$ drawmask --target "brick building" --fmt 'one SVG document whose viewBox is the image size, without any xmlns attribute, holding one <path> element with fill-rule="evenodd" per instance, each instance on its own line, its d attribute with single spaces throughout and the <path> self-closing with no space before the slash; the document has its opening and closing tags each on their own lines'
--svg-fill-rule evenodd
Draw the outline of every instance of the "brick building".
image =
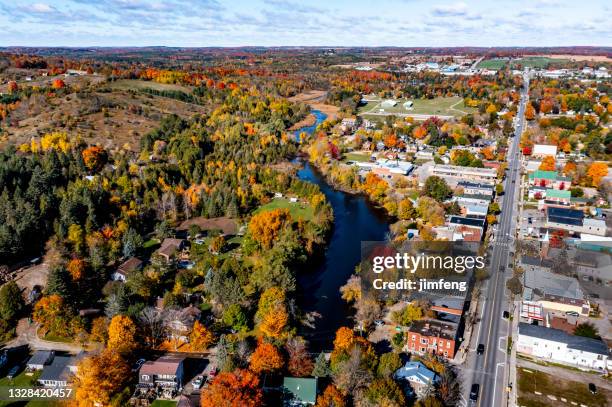
<svg viewBox="0 0 612 407">
<path fill-rule="evenodd" d="M 454 358 L 456 350 L 456 341 L 458 326 L 457 324 L 449 321 L 444 321 L 429 319 L 425 319 L 414 322 L 410 327 L 407 334 L 407 346 L 409 351 L 423 354 L 426 353 L 433 353 L 450 359 Z"/>
</svg>

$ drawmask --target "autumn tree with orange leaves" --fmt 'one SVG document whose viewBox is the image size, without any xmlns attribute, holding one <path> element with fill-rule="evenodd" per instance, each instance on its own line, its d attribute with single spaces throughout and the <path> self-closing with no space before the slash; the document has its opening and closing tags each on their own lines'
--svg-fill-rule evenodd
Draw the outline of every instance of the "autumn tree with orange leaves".
<svg viewBox="0 0 612 407">
<path fill-rule="evenodd" d="M 54 89 L 61 89 L 65 87 L 65 82 L 61 79 L 54 79 L 52 82 L 51 87 Z"/>
<path fill-rule="evenodd" d="M 75 393 L 75 402 L 78 407 L 90 407 L 95 405 L 104 406 L 111 406 L 114 396 L 124 389 L 131 373 L 129 364 L 123 359 L 119 353 L 108 349 L 97 355 L 91 356 L 84 359 L 79 363 L 74 379 Z"/>
<path fill-rule="evenodd" d="M 587 176 L 591 178 L 591 185 L 594 187 L 598 187 L 602 179 L 607 176 L 608 172 L 608 165 L 604 162 L 593 162 L 588 168 L 587 172 Z"/>
<path fill-rule="evenodd" d="M 8 91 L 11 95 L 12 94 L 18 91 L 19 88 L 17 82 L 13 81 L 10 81 L 8 84 Z"/>
<path fill-rule="evenodd" d="M 291 221 L 291 217 L 289 211 L 283 208 L 274 209 L 275 210 L 261 212 L 254 215 L 248 225 L 248 229 L 253 239 L 265 249 L 270 249 L 273 241 L 277 238 L 283 226 Z"/>
<path fill-rule="evenodd" d="M 305 377 L 310 376 L 313 370 L 314 364 L 310 356 L 307 351 L 306 344 L 303 338 L 299 337 L 295 337 L 288 340 L 285 346 L 289 359 L 287 364 L 287 368 L 291 375 L 295 377 Z"/>
<path fill-rule="evenodd" d="M 218 375 L 206 389 L 202 391 L 201 398 L 201 407 L 255 407 L 263 404 L 263 394 L 261 389 L 258 376 L 247 370 L 241 370 L 239 369 L 233 372 L 223 372 Z"/>
<path fill-rule="evenodd" d="M 556 167 L 555 157 L 551 156 L 547 156 L 545 157 L 544 157 L 539 167 L 539 170 L 546 171 L 554 171 Z"/>
<path fill-rule="evenodd" d="M 84 260 L 79 258 L 74 258 L 69 261 L 67 265 L 67 269 L 71 276 L 74 281 L 82 280 L 85 270 L 86 264 Z"/>
<path fill-rule="evenodd" d="M 279 351 L 274 345 L 263 340 L 260 340 L 257 347 L 251 356 L 249 366 L 252 371 L 258 374 L 263 373 L 268 373 L 282 368 L 284 363 L 283 357 Z"/>
<path fill-rule="evenodd" d="M 98 146 L 90 146 L 82 151 L 82 155 L 85 166 L 92 172 L 96 172 L 102 169 L 102 168 L 106 163 L 108 157 L 106 151 L 102 148 Z"/>
<path fill-rule="evenodd" d="M 111 321 L 108 330 L 108 342 L 107 346 L 109 350 L 114 350 L 121 353 L 128 353 L 132 351 L 137 347 L 136 338 L 136 326 L 130 317 L 122 315 L 115 315 Z"/>
<path fill-rule="evenodd" d="M 193 326 L 192 331 L 189 336 L 189 341 L 190 349 L 195 352 L 201 352 L 206 350 L 212 343 L 214 339 L 213 333 L 198 321 L 195 321 Z"/>
<path fill-rule="evenodd" d="M 427 135 L 428 131 L 426 127 L 424 126 L 418 126 L 413 129 L 413 137 L 417 139 L 422 139 Z"/>
<path fill-rule="evenodd" d="M 525 111 L 525 118 L 528 120 L 534 120 L 536 114 L 535 109 L 531 103 L 532 102 L 528 102 Z"/>
<path fill-rule="evenodd" d="M 344 395 L 340 391 L 337 387 L 332 384 L 328 385 L 323 394 L 317 397 L 316 407 L 346 407 L 347 405 Z"/>
</svg>

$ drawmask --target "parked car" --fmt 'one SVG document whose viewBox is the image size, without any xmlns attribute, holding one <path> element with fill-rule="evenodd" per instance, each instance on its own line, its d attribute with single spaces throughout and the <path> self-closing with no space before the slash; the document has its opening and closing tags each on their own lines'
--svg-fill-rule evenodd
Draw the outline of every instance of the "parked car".
<svg viewBox="0 0 612 407">
<path fill-rule="evenodd" d="M 470 400 L 475 403 L 478 399 L 480 386 L 479 384 L 473 384 L 471 388 L 470 394 L 469 397 Z"/>
<path fill-rule="evenodd" d="M 478 355 L 482 355 L 484 352 L 485 348 L 484 344 L 479 344 L 477 348 L 477 353 Z"/>
<path fill-rule="evenodd" d="M 21 369 L 21 365 L 16 365 L 10 369 L 7 375 L 7 378 L 12 379 L 16 377 Z"/>
<path fill-rule="evenodd" d="M 589 383 L 588 386 L 589 390 L 591 393 L 592 394 L 597 394 L 597 389 L 594 383 Z"/>
<path fill-rule="evenodd" d="M 508 319 L 510 317 L 510 313 L 507 311 L 503 311 L 503 317 L 504 319 Z"/>
<path fill-rule="evenodd" d="M 567 311 L 566 314 L 568 316 L 579 317 L 579 313 L 575 311 Z"/>
<path fill-rule="evenodd" d="M 202 385 L 204 380 L 203 376 L 199 375 L 201 376 L 196 376 L 192 383 L 193 387 L 193 388 L 197 390 L 201 388 Z"/>
</svg>

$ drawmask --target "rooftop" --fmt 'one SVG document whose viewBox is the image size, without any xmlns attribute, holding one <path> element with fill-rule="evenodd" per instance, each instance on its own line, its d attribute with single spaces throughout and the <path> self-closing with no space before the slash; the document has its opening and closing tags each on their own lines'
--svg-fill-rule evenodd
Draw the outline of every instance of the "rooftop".
<svg viewBox="0 0 612 407">
<path fill-rule="evenodd" d="M 140 374 L 157 375 L 175 375 L 180 364 L 184 361 L 184 357 L 172 356 L 163 356 L 158 359 L 154 361 L 146 361 L 140 369 Z"/>
<path fill-rule="evenodd" d="M 519 335 L 522 335 L 566 344 L 568 348 L 607 356 L 609 354 L 609 350 L 606 344 L 600 340 L 584 337 L 572 335 L 558 329 L 549 328 L 525 323 L 519 323 Z"/>
<path fill-rule="evenodd" d="M 437 337 L 445 339 L 455 340 L 458 328 L 457 324 L 450 322 L 444 322 L 432 319 L 424 319 L 413 322 L 409 328 L 409 332 L 414 332 L 429 337 Z"/>
<path fill-rule="evenodd" d="M 397 379 L 407 379 L 411 377 L 416 376 L 420 382 L 425 383 L 430 383 L 436 380 L 436 373 L 430 370 L 426 367 L 419 361 L 414 362 L 408 362 L 402 367 L 397 370 L 393 376 Z"/>
<path fill-rule="evenodd" d="M 483 228 L 485 225 L 485 220 L 483 219 L 477 218 L 473 218 L 457 216 L 451 216 L 449 220 L 449 223 L 454 224 Z"/>
<path fill-rule="evenodd" d="M 573 300 L 581 305 L 584 300 L 584 294 L 577 279 L 573 277 L 565 276 L 542 270 L 525 269 L 523 277 L 523 284 L 525 288 L 531 289 L 532 293 L 531 298 L 524 298 L 531 301 L 537 293 L 541 293 L 546 299 L 561 302 L 564 300 Z M 524 296 L 527 295 L 527 289 Z"/>
<path fill-rule="evenodd" d="M 294 399 L 296 399 L 302 402 L 314 404 L 316 402 L 317 392 L 317 378 L 306 378 L 284 377 L 283 382 L 283 386 L 284 390 L 292 395 Z"/>
</svg>

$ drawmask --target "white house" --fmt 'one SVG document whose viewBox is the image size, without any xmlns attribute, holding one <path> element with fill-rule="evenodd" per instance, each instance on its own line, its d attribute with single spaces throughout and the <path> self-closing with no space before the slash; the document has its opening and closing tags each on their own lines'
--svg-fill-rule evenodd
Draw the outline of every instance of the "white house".
<svg viewBox="0 0 612 407">
<path fill-rule="evenodd" d="M 555 157 L 557 153 L 557 146 L 553 145 L 534 144 L 532 152 L 532 156 L 538 158 L 542 158 L 548 156 L 550 156 Z"/>
<path fill-rule="evenodd" d="M 608 366 L 609 350 L 606 344 L 600 340 L 567 334 L 565 331 L 524 323 L 519 323 L 517 347 L 517 352 L 536 357 L 550 360 L 554 362 L 595 370 L 602 371 L 606 370 Z"/>
<path fill-rule="evenodd" d="M 414 362 L 408 362 L 394 373 L 394 378 L 397 380 L 404 380 L 408 382 L 418 397 L 420 397 L 426 393 L 427 389 L 435 384 L 438 379 L 436 373 L 428 369 L 421 362 L 418 361 Z"/>
</svg>

